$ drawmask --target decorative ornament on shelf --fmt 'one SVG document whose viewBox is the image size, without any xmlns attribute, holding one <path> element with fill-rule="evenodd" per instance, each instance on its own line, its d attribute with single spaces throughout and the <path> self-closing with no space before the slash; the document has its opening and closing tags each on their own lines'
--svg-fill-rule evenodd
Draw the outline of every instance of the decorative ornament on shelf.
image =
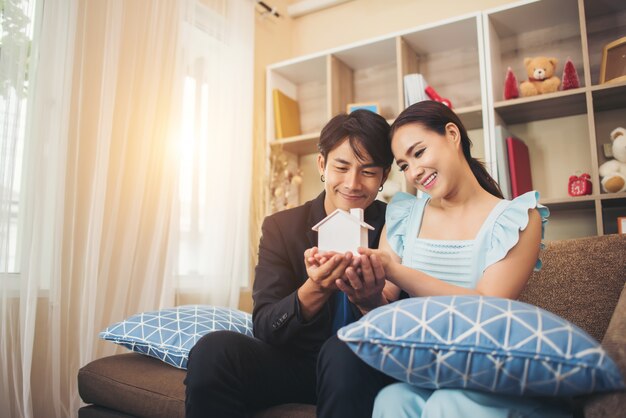
<svg viewBox="0 0 626 418">
<path fill-rule="evenodd" d="M 624 36 L 604 46 L 600 71 L 600 82 L 601 84 L 609 82 L 621 82 L 626 81 L 626 36 Z"/>
<path fill-rule="evenodd" d="M 508 67 L 507 72 L 505 77 L 504 94 L 504 99 L 507 100 L 517 98 L 519 97 L 519 93 L 518 82 L 516 77 L 511 67 Z"/>
<path fill-rule="evenodd" d="M 528 79 L 520 83 L 520 93 L 522 97 L 526 97 L 555 92 L 557 91 L 560 85 L 561 81 L 555 74 L 558 61 L 556 58 L 538 56 L 524 59 L 524 64 L 527 73 Z"/>
<path fill-rule="evenodd" d="M 571 59 L 568 58 L 564 66 L 562 78 L 562 89 L 563 91 L 571 89 L 580 88 L 580 83 L 579 78 L 575 67 Z"/>
<path fill-rule="evenodd" d="M 590 195 L 592 192 L 592 184 L 590 180 L 591 176 L 587 173 L 583 173 L 579 175 L 573 175 L 569 177 L 568 186 L 568 194 L 571 196 L 579 196 Z"/>
<path fill-rule="evenodd" d="M 441 97 L 434 89 L 434 88 L 430 86 L 426 86 L 425 88 L 425 92 L 428 96 L 429 98 L 433 100 L 441 103 L 452 109 L 452 104 L 450 100 L 446 98 Z"/>
<path fill-rule="evenodd" d="M 297 203 L 297 189 L 302 182 L 302 172 L 295 162 L 290 160 L 280 147 L 272 150 L 270 162 L 271 166 L 270 183 L 270 195 L 271 213 L 290 208 L 295 207 Z"/>
<path fill-rule="evenodd" d="M 346 109 L 346 113 L 350 113 L 358 109 L 363 109 L 368 110 L 375 113 L 380 114 L 380 106 L 378 102 L 363 102 L 361 103 L 351 103 L 347 104 Z"/>
<path fill-rule="evenodd" d="M 613 158 L 608 160 L 599 166 L 599 173 L 601 177 L 601 186 L 604 191 L 610 193 L 626 192 L 626 129 L 622 127 L 618 127 L 610 133 L 610 139 L 612 143 L 611 147 Z"/>
</svg>

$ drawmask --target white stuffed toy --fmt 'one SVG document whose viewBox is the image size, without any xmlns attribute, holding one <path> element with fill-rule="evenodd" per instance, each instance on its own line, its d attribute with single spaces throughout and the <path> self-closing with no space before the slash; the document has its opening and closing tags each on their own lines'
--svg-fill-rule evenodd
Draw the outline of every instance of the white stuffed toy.
<svg viewBox="0 0 626 418">
<path fill-rule="evenodd" d="M 602 187 L 606 192 L 615 193 L 626 191 L 626 128 L 618 127 L 612 131 L 610 135 L 612 142 L 612 150 L 614 158 L 600 165 L 599 169 L 599 173 L 601 177 L 601 183 Z"/>
</svg>

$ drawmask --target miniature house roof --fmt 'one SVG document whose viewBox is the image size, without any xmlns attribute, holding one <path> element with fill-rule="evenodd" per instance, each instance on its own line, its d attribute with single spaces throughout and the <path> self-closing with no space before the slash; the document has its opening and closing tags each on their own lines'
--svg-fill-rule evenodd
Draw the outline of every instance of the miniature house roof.
<svg viewBox="0 0 626 418">
<path fill-rule="evenodd" d="M 311 228 L 315 231 L 318 231 L 321 226 L 336 216 L 344 217 L 357 224 L 362 227 L 372 230 L 376 229 L 374 228 L 362 220 L 363 209 L 351 209 L 350 213 L 341 209 L 337 209 L 329 215 Z"/>
</svg>

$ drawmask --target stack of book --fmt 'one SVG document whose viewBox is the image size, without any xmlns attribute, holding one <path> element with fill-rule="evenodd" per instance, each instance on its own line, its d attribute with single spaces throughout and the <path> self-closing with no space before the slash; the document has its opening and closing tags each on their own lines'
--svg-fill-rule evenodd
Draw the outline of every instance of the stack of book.
<svg viewBox="0 0 626 418">
<path fill-rule="evenodd" d="M 503 127 L 498 125 L 496 128 L 496 138 L 497 180 L 503 194 L 506 199 L 512 199 L 529 191 L 533 190 L 529 152 L 527 145 L 521 140 L 512 135 Z"/>
<path fill-rule="evenodd" d="M 425 100 L 430 100 L 425 91 L 425 90 L 428 85 L 423 75 L 418 73 L 408 74 L 404 76 L 404 88 L 405 108 L 415 103 Z"/>
</svg>

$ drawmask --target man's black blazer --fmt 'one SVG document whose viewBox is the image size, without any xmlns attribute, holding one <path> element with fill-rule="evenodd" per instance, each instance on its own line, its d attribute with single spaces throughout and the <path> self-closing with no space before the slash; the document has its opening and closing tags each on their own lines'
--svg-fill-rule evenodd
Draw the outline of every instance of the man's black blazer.
<svg viewBox="0 0 626 418">
<path fill-rule="evenodd" d="M 304 250 L 317 245 L 317 233 L 310 228 L 326 217 L 324 206 L 325 191 L 318 197 L 298 207 L 279 212 L 267 217 L 263 222 L 261 238 L 253 288 L 254 307 L 253 312 L 254 336 L 272 345 L 298 349 L 316 355 L 324 342 L 331 336 L 332 320 L 335 298 L 330 298 L 317 315 L 306 323 L 300 314 L 296 290 L 308 279 L 304 262 Z M 384 225 L 386 204 L 376 200 L 364 211 L 364 220 L 375 229 L 369 231 L 369 246 L 373 248 L 378 247 L 381 231 Z M 361 316 L 357 308 L 353 306 L 357 318 Z"/>
</svg>

